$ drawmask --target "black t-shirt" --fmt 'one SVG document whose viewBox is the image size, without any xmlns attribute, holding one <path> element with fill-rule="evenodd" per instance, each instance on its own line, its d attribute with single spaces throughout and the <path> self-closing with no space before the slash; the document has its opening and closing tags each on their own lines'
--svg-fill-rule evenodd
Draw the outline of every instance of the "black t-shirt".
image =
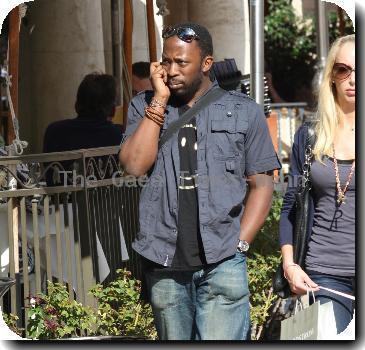
<svg viewBox="0 0 365 350">
<path fill-rule="evenodd" d="M 178 135 L 180 164 L 179 199 L 178 224 L 178 231 L 175 254 L 172 263 L 171 267 L 165 267 L 142 257 L 142 262 L 145 270 L 155 269 L 174 270 L 198 270 L 207 266 L 199 228 L 198 196 L 196 184 L 197 166 L 197 147 L 196 124 L 195 117 L 190 122 L 181 128 Z M 181 115 L 190 108 L 186 105 L 179 108 L 179 114 Z"/>
<path fill-rule="evenodd" d="M 196 179 L 197 173 L 197 147 L 196 124 L 195 117 L 189 123 L 184 125 L 180 130 L 178 136 L 180 163 L 179 197 L 178 226 L 178 231 L 176 249 L 175 255 L 172 262 L 172 269 L 201 269 L 206 263 L 199 227 L 199 215 L 198 202 L 197 183 Z M 179 108 L 179 114 L 181 115 L 190 108 L 187 105 Z"/>
</svg>

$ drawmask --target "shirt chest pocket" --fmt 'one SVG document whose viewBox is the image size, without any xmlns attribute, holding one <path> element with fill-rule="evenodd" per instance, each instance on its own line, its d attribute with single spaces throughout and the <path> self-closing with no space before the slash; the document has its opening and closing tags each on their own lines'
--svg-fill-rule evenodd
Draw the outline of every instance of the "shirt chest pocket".
<svg viewBox="0 0 365 350">
<path fill-rule="evenodd" d="M 212 119 L 210 127 L 210 141 L 208 147 L 212 151 L 214 159 L 221 160 L 229 160 L 236 159 L 241 156 L 244 150 L 244 142 L 248 127 L 247 115 L 242 112 L 240 108 L 235 108 L 232 113 L 230 110 L 221 111 L 220 116 Z"/>
</svg>

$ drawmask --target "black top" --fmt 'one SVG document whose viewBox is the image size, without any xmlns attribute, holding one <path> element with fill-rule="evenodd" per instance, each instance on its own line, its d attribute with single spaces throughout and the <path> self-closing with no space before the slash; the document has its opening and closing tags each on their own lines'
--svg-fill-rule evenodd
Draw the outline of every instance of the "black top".
<svg viewBox="0 0 365 350">
<path fill-rule="evenodd" d="M 199 226 L 198 198 L 197 183 L 196 179 L 197 173 L 197 146 L 196 121 L 194 117 L 188 124 L 186 124 L 179 130 L 178 139 L 180 163 L 179 200 L 178 223 L 178 229 L 176 251 L 172 263 L 172 269 L 200 269 L 206 264 Z M 190 108 L 186 105 L 179 108 L 179 114 L 181 115 Z"/>
<path fill-rule="evenodd" d="M 198 197 L 196 180 L 197 168 L 197 156 L 196 145 L 197 141 L 196 128 L 196 121 L 194 117 L 190 122 L 182 127 L 179 131 L 178 136 L 180 164 L 179 199 L 178 224 L 178 231 L 175 254 L 172 263 L 171 267 L 165 267 L 142 257 L 142 261 L 145 269 L 159 270 L 162 269 L 170 271 L 179 270 L 198 270 L 207 265 L 200 233 L 199 225 Z M 186 105 L 178 108 L 180 116 L 190 107 Z"/>
<path fill-rule="evenodd" d="M 112 146 L 120 144 L 122 139 L 122 133 L 118 127 L 111 122 L 104 118 L 82 116 L 78 116 L 77 118 L 57 121 L 49 125 L 46 130 L 44 138 L 43 149 L 43 153 L 73 150 L 87 148 L 92 148 Z"/>
<path fill-rule="evenodd" d="M 123 135 L 120 128 L 105 118 L 94 116 L 79 116 L 76 118 L 57 121 L 52 123 L 47 127 L 44 138 L 43 149 L 43 153 L 68 151 L 82 149 L 104 147 L 120 145 Z M 63 178 L 59 178 L 59 182 L 54 180 L 52 171 L 47 171 L 46 178 L 48 186 L 55 185 L 63 183 Z M 66 170 L 72 170 L 72 165 L 73 161 L 65 161 L 61 163 Z"/>
<path fill-rule="evenodd" d="M 345 195 L 345 201 L 340 204 L 336 201 L 338 196 L 333 158 L 329 157 L 324 157 L 323 164 L 317 161 L 313 162 L 311 169 L 312 194 L 314 199 L 314 212 L 313 225 L 306 255 L 306 269 L 309 270 L 329 275 L 344 276 L 355 276 L 355 225 L 356 217 L 355 213 L 356 205 L 356 190 L 355 173 L 353 174 Z M 337 160 L 341 187 L 343 189 L 348 179 L 352 165 L 353 160 Z"/>
</svg>

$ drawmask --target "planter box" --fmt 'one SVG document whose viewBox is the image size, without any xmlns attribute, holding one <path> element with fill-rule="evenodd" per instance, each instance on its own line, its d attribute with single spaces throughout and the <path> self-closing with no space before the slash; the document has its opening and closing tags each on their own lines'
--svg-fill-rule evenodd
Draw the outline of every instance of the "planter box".
<svg viewBox="0 0 365 350">
<path fill-rule="evenodd" d="M 137 342 L 145 341 L 149 341 L 149 339 L 145 337 L 139 336 L 91 336 L 89 337 L 76 337 L 72 338 L 52 339 L 55 341 L 119 341 L 117 342 L 124 341 L 139 341 Z"/>
</svg>

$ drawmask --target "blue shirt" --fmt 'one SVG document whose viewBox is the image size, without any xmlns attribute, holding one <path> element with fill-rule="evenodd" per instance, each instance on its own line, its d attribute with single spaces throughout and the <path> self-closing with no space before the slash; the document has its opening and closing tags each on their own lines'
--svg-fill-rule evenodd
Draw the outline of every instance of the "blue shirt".
<svg viewBox="0 0 365 350">
<path fill-rule="evenodd" d="M 244 94 L 234 91 L 230 91 L 196 115 L 197 141 L 198 204 L 199 212 L 199 224 L 206 260 L 208 264 L 217 262 L 235 253 L 240 230 L 240 220 L 244 209 L 243 203 L 246 193 L 246 176 L 280 168 L 280 163 L 274 149 L 262 108 Z M 170 266 L 176 250 L 178 215 L 178 190 L 180 170 L 180 164 L 177 133 L 163 145 L 159 151 L 148 181 L 141 191 L 139 207 L 139 217 L 140 229 L 132 247 L 144 257 L 156 263 L 166 266 Z M 144 109 L 153 96 L 153 92 L 142 92 L 133 98 L 128 109 L 128 123 L 124 140 L 134 132 L 144 116 Z M 165 113 L 165 121 L 161 131 L 161 136 L 171 123 L 179 118 L 178 108 L 168 104 Z M 208 91 L 218 86 L 215 81 Z"/>
</svg>

